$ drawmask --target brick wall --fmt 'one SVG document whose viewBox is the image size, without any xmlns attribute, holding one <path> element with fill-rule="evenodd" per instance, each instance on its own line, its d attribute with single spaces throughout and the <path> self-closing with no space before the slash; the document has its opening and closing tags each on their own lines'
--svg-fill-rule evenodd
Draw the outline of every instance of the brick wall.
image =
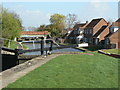
<svg viewBox="0 0 120 90">
<path fill-rule="evenodd" d="M 109 25 L 100 35 L 100 36 L 99 40 L 102 41 L 100 40 L 104 40 L 104 38 L 109 32 Z"/>
<path fill-rule="evenodd" d="M 120 42 L 118 42 L 118 48 L 120 48 Z"/>
</svg>

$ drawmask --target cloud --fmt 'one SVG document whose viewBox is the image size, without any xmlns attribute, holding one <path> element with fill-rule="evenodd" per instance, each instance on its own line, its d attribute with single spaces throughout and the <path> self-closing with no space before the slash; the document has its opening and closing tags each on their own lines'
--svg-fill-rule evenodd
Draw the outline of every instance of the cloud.
<svg viewBox="0 0 120 90">
<path fill-rule="evenodd" d="M 107 3 L 101 2 L 90 2 L 91 6 L 95 12 L 96 11 L 102 13 L 108 12 L 109 8 L 109 5 Z M 98 1 L 99 1 L 100 0 L 98 0 Z"/>
<path fill-rule="evenodd" d="M 89 6 L 87 8 L 86 6 L 86 11 L 88 16 L 85 16 L 92 19 L 93 18 L 99 18 L 103 17 L 104 19 L 104 16 L 107 16 L 110 10 L 110 8 L 108 4 L 104 2 L 90 2 Z M 100 0 L 98 0 L 98 1 L 99 1 Z"/>
<path fill-rule="evenodd" d="M 118 2 L 120 0 L 1 0 L 1 2 L 100 2 L 98 1 L 103 2 Z"/>
<path fill-rule="evenodd" d="M 26 27 L 37 27 L 43 24 L 49 24 L 49 19 L 51 14 L 43 12 L 44 11 L 38 10 L 29 10 L 26 6 L 19 4 L 15 4 L 17 5 L 14 5 L 8 8 L 9 11 L 17 13 L 22 21 L 22 25 Z"/>
<path fill-rule="evenodd" d="M 23 25 L 26 26 L 32 26 L 35 27 L 33 26 L 37 27 L 43 24 L 44 24 L 48 23 L 49 25 L 49 21 L 50 15 L 49 13 L 45 13 L 41 11 L 32 11 L 26 10 L 28 11 L 23 11 L 25 12 L 21 13 L 21 18 L 24 20 Z"/>
</svg>

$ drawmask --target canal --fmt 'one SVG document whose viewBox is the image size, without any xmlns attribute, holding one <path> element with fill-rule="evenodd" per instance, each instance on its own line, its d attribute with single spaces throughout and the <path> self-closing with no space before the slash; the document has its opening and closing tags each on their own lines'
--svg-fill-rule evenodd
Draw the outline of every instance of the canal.
<svg viewBox="0 0 120 90">
<path fill-rule="evenodd" d="M 2 62 L 2 69 L 3 71 L 12 67 L 16 66 L 16 57 L 13 55 L 2 55 L 2 58 L 4 62 Z M 41 53 L 40 51 L 35 51 L 37 52 L 31 52 L 20 55 L 19 54 L 18 61 L 19 59 L 19 64 L 20 64 L 32 59 L 33 58 L 37 57 L 42 54 Z M 81 52 L 83 51 L 73 48 L 63 48 L 65 49 L 60 49 L 54 50 L 50 53 L 56 53 L 71 52 Z M 34 49 L 41 48 L 41 44 L 39 43 L 21 43 L 25 45 L 30 49 Z M 45 44 L 44 47 L 50 47 L 50 44 Z M 53 45 L 53 47 L 59 47 L 57 45 Z M 44 52 L 44 56 L 46 53 L 47 52 Z"/>
<path fill-rule="evenodd" d="M 61 49 L 53 50 L 52 53 L 56 53 L 69 52 L 81 52 L 83 51 L 73 48 L 63 48 L 65 49 Z M 36 42 L 34 43 L 35 42 L 32 43 L 28 42 L 30 43 L 27 42 L 22 43 L 25 45 L 30 49 L 34 49 L 41 48 L 41 44 Z M 41 52 L 40 51 L 36 51 L 36 52 L 25 53 L 25 55 L 41 55 Z M 50 44 L 44 44 L 44 47 L 50 47 Z M 58 46 L 54 44 L 53 47 L 60 47 Z M 45 55 L 45 52 L 44 53 Z"/>
</svg>

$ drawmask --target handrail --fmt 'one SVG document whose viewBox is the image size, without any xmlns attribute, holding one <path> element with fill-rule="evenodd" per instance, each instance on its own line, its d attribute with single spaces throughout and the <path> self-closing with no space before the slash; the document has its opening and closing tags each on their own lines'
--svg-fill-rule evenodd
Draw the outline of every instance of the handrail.
<svg viewBox="0 0 120 90">
<path fill-rule="evenodd" d="M 16 53 L 16 50 L 15 50 L 8 48 L 2 47 L 2 51 L 3 50 L 11 52 Z"/>
</svg>

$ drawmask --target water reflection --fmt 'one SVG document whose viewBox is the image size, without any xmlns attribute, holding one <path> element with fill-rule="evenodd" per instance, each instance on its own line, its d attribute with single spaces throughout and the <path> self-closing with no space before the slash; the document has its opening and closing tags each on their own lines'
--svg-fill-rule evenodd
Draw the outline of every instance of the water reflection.
<svg viewBox="0 0 120 90">
<path fill-rule="evenodd" d="M 61 49 L 53 50 L 52 53 L 55 53 L 58 52 L 56 53 L 61 52 L 83 52 L 77 49 L 71 48 L 63 48 L 65 49 Z M 25 45 L 28 47 L 30 48 L 28 49 L 34 49 L 41 48 L 41 44 L 39 43 L 35 43 L 37 42 L 33 43 L 22 43 Z M 40 51 L 36 51 L 36 52 L 25 53 L 25 55 L 41 55 L 41 52 Z M 50 44 L 47 44 L 43 47 L 50 47 Z M 53 47 L 57 47 L 57 45 L 53 45 Z M 46 54 L 46 52 L 43 53 Z"/>
</svg>

